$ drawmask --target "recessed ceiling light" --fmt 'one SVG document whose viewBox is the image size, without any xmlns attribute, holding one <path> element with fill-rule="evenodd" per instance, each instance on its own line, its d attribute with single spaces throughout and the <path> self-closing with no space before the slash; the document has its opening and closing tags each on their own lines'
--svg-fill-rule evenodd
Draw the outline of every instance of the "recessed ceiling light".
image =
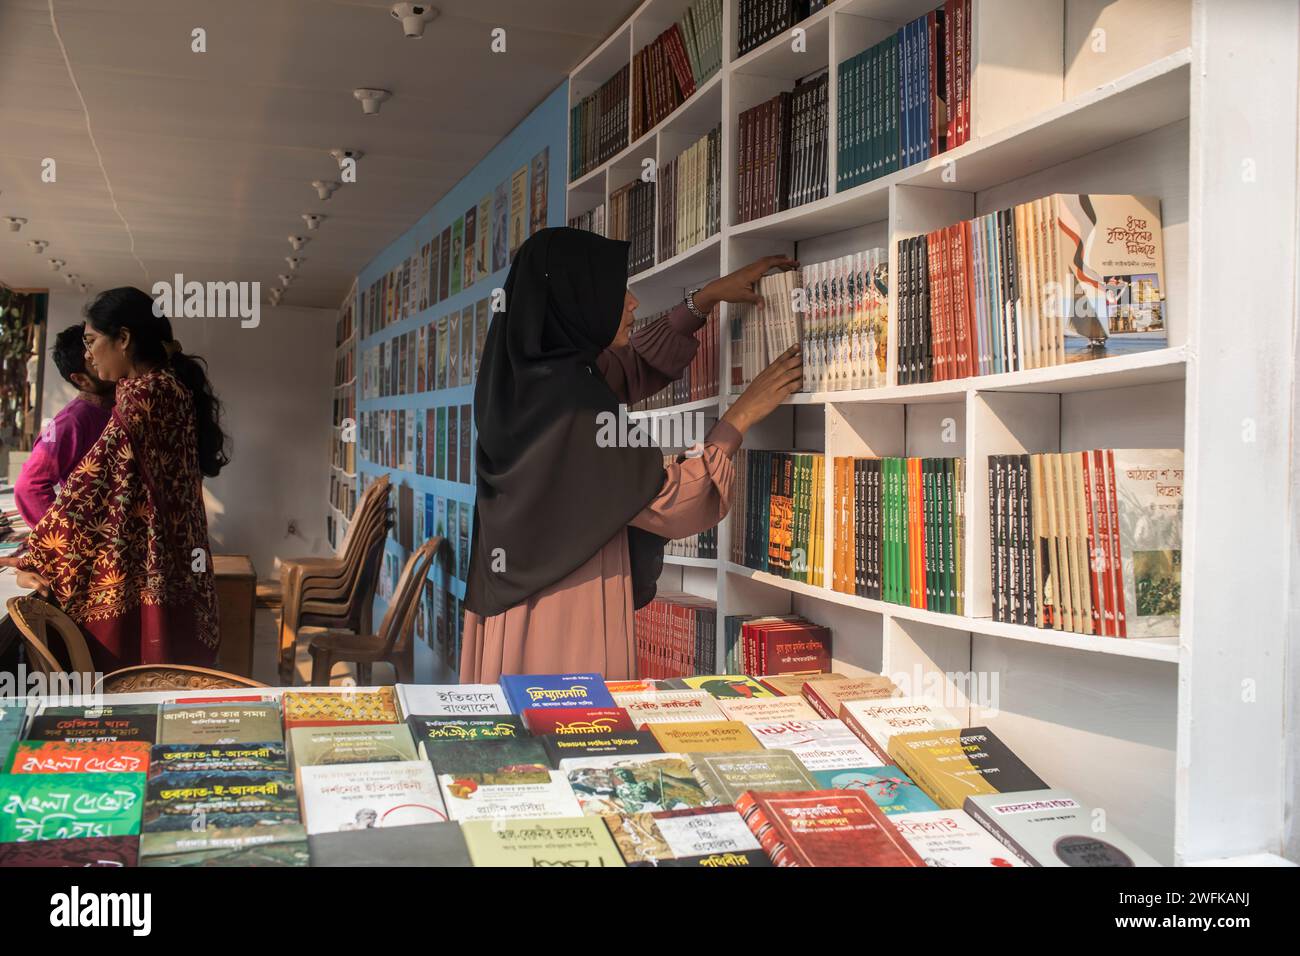
<svg viewBox="0 0 1300 956">
<path fill-rule="evenodd" d="M 315 180 L 310 184 L 318 191 L 318 197 L 322 200 L 328 200 L 334 191 L 339 188 L 341 184 L 336 181 L 329 181 Z"/>
<path fill-rule="evenodd" d="M 391 16 L 401 22 L 404 34 L 408 38 L 423 38 L 426 24 L 437 18 L 440 11 L 436 8 L 424 3 L 400 2 L 393 4 L 390 11 Z"/>
<path fill-rule="evenodd" d="M 380 104 L 390 98 L 392 94 L 387 90 L 371 88 L 359 88 L 354 90 L 353 96 L 361 102 L 364 114 L 377 114 L 380 108 Z"/>
</svg>

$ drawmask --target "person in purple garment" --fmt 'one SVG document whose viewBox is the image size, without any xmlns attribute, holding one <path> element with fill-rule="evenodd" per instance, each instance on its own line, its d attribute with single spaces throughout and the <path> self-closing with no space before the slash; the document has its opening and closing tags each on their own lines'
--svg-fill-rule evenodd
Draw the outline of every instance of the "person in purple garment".
<svg viewBox="0 0 1300 956">
<path fill-rule="evenodd" d="M 116 384 L 99 378 L 85 362 L 84 324 L 79 323 L 58 333 L 52 352 L 54 363 L 65 380 L 78 389 L 78 393 L 44 428 L 15 484 L 15 503 L 28 527 L 34 527 L 54 502 L 57 491 L 97 440 L 111 417 Z"/>
</svg>

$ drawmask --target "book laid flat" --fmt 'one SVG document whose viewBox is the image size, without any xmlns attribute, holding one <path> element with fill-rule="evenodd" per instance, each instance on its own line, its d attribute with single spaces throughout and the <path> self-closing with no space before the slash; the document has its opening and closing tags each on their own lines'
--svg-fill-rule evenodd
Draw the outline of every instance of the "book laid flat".
<svg viewBox="0 0 1300 956">
<path fill-rule="evenodd" d="M 385 724 L 398 722 L 395 696 L 391 687 L 384 687 L 373 691 L 345 691 L 335 692 L 303 691 L 286 691 L 281 698 L 285 728 L 290 729 L 297 726 L 325 726 L 333 724 Z"/>
<path fill-rule="evenodd" d="M 1063 791 L 1046 788 L 1015 793 L 988 793 L 967 798 L 964 810 L 1024 864 L 1032 866 L 1127 867 L 1161 865 L 1112 826 L 1097 830 L 1093 810 Z"/>
<path fill-rule="evenodd" d="M 902 813 L 938 810 L 939 806 L 899 768 L 891 763 L 885 766 L 814 771 L 812 775 L 819 789 L 848 790 L 864 793 L 871 797 L 888 817 Z"/>
<path fill-rule="evenodd" d="M 692 773 L 685 756 L 676 752 L 656 755 L 644 755 L 573 758 L 562 760 L 559 769 L 566 774 L 584 814 L 657 812 L 709 805 L 710 799 Z"/>
<path fill-rule="evenodd" d="M 420 824 L 398 828 L 376 828 L 315 834 L 307 837 L 312 866 L 349 867 L 472 867 L 460 826 L 454 822 L 432 824 Z"/>
<path fill-rule="evenodd" d="M 383 725 L 340 725 L 316 727 L 294 727 L 289 733 L 295 766 L 354 763 L 372 763 L 388 761 L 409 761 L 419 759 L 410 730 L 403 724 Z"/>
<path fill-rule="evenodd" d="M 491 783 L 480 782 L 471 775 L 438 774 L 438 780 L 450 820 L 460 822 L 489 819 L 559 818 L 579 816 L 583 813 L 564 772 L 548 770 L 543 781 L 533 772 L 494 774 Z"/>
<path fill-rule="evenodd" d="M 648 693 L 625 693 L 616 695 L 617 706 L 624 708 L 628 713 L 634 725 L 639 728 L 654 722 L 711 721 L 726 719 L 717 701 L 705 691 L 660 691 Z"/>
<path fill-rule="evenodd" d="M 648 725 L 657 742 L 665 752 L 714 752 L 725 753 L 751 750 L 760 752 L 764 748 L 754 737 L 745 724 L 738 721 L 689 721 L 678 723 L 661 722 Z"/>
<path fill-rule="evenodd" d="M 526 708 L 613 707 L 617 706 L 605 686 L 602 676 L 596 673 L 580 673 L 568 675 L 501 675 L 500 688 L 504 692 L 512 713 L 521 714 Z"/>
<path fill-rule="evenodd" d="M 781 674 L 766 674 L 757 678 L 762 683 L 777 694 L 790 697 L 801 698 L 803 686 L 810 680 L 845 680 L 849 679 L 846 675 L 835 672 L 806 671 L 797 673 Z"/>
<path fill-rule="evenodd" d="M 261 743 L 228 745 L 212 744 L 156 744 L 151 749 L 149 772 L 150 777 L 167 772 L 214 771 L 287 771 L 289 767 L 285 745 L 279 741 Z"/>
<path fill-rule="evenodd" d="M 141 773 L 61 773 L 13 775 L 6 780 L 6 799 L 0 806 L 0 843 L 92 837 L 134 836 L 139 834 L 146 776 Z"/>
<path fill-rule="evenodd" d="M 608 756 L 627 754 L 646 754 L 663 752 L 652 734 L 648 731 L 629 731 L 612 734 L 564 736 L 546 735 L 540 738 L 553 768 L 558 768 L 560 761 L 571 757 Z"/>
<path fill-rule="evenodd" d="M 694 676 L 674 679 L 667 682 L 669 686 L 675 689 L 703 691 L 720 700 L 742 699 L 749 700 L 776 697 L 774 693 L 755 679 L 744 675 L 713 675 L 709 676 Z"/>
<path fill-rule="evenodd" d="M 795 720 L 749 724 L 749 728 L 759 742 L 766 748 L 782 749 L 792 751 L 809 771 L 850 768 L 879 765 L 879 759 L 839 720 L 818 719 L 805 721 Z"/>
<path fill-rule="evenodd" d="M 1021 861 L 964 811 L 949 809 L 906 813 L 889 816 L 890 821 L 923 859 L 926 866 L 987 866 L 1004 867 L 1025 866 Z"/>
<path fill-rule="evenodd" d="M 157 744 L 185 743 L 229 744 L 273 741 L 283 739 L 279 705 L 268 703 L 162 704 L 158 716 Z"/>
<path fill-rule="evenodd" d="M 898 697 L 881 700 L 847 700 L 841 706 L 840 717 L 848 728 L 884 762 L 890 762 L 888 750 L 889 740 L 896 734 L 960 728 L 960 721 L 934 698 L 920 697 Z"/>
<path fill-rule="evenodd" d="M 440 823 L 447 819 L 446 810 L 432 769 L 426 761 L 411 761 L 300 767 L 302 810 L 308 834 L 379 827 L 395 827 L 426 823 Z"/>
<path fill-rule="evenodd" d="M 218 867 L 233 868 L 256 867 L 305 867 L 310 865 L 310 854 L 305 829 L 299 824 L 283 824 L 274 828 L 277 832 L 274 837 L 261 831 L 272 828 L 250 828 L 242 832 L 236 831 L 238 843 L 228 843 L 221 839 L 208 841 L 207 845 L 199 847 L 190 846 L 203 841 L 194 839 L 194 834 L 180 833 L 166 836 L 176 837 L 177 852 L 164 852 L 157 841 L 165 835 L 156 834 L 141 836 L 140 867 Z"/>
<path fill-rule="evenodd" d="M 269 834 L 277 824 L 299 824 L 299 804 L 292 774 L 285 771 L 169 771 L 154 775 L 148 780 L 142 822 L 142 853 L 175 851 L 180 848 L 167 839 L 151 840 L 151 836 L 180 835 L 187 839 L 201 839 L 204 845 L 191 844 L 192 848 L 206 848 L 211 841 L 221 837 L 227 846 L 234 844 L 226 838 L 230 832 L 241 829 Z"/>
<path fill-rule="evenodd" d="M 497 714 L 478 717 L 444 717 L 412 716 L 407 719 L 407 724 L 418 747 L 423 748 L 427 745 L 435 745 L 444 741 L 491 740 L 528 736 L 521 718 L 513 714 Z"/>
<path fill-rule="evenodd" d="M 85 837 L 77 839 L 50 839 L 28 842 L 0 843 L 0 867 L 133 867 L 137 865 L 139 836 L 114 836 L 110 837 Z"/>
<path fill-rule="evenodd" d="M 481 783 L 520 782 L 520 777 L 514 776 L 509 780 L 497 780 L 498 776 L 532 772 L 537 782 L 546 782 L 549 778 L 549 761 L 541 741 L 531 737 L 476 741 L 447 741 L 432 746 L 428 751 L 428 759 L 436 773 L 470 777 Z"/>
<path fill-rule="evenodd" d="M 396 693 L 403 717 L 420 716 L 476 716 L 509 713 L 510 707 L 500 687 L 495 684 L 438 685 L 396 684 Z"/>
<path fill-rule="evenodd" d="M 776 866 L 924 866 L 922 859 L 869 797 L 849 790 L 786 793 L 775 792 L 748 792 L 738 800 L 736 807 Z"/>
<path fill-rule="evenodd" d="M 70 743 L 63 741 L 27 741 L 14 742 L 8 772 L 14 774 L 39 773 L 86 773 L 109 772 L 148 773 L 150 761 L 150 745 L 145 741 L 84 742 Z"/>
<path fill-rule="evenodd" d="M 1026 765 L 988 727 L 971 727 L 952 730 L 895 735 L 890 739 L 889 753 L 897 765 L 943 809 L 960 809 L 967 797 L 991 793 L 1013 793 L 1021 791 L 1046 789 L 1047 785 Z"/>
<path fill-rule="evenodd" d="M 691 769 L 709 797 L 720 805 L 732 805 L 746 791 L 792 791 L 821 789 L 793 752 L 773 749 L 754 752 L 726 753 L 687 753 Z"/>
<path fill-rule="evenodd" d="M 605 815 L 604 820 L 627 865 L 657 865 L 669 861 L 695 861 L 693 865 L 716 866 L 719 862 L 699 863 L 700 858 L 718 858 L 725 854 L 738 854 L 747 857 L 746 865 L 753 865 L 750 856 L 761 858 L 760 866 L 769 863 L 757 839 L 732 806 L 694 808 L 685 810 L 625 815 Z"/>
<path fill-rule="evenodd" d="M 548 734 L 563 735 L 607 735 L 635 729 L 626 710 L 618 707 L 612 708 L 587 707 L 583 708 L 526 708 L 521 715 L 529 732 L 536 736 Z"/>
<path fill-rule="evenodd" d="M 100 708 L 66 707 L 48 707 L 41 713 L 32 717 L 26 732 L 26 739 L 36 740 L 95 741 L 130 740 L 156 742 L 158 705 L 113 705 Z"/>
<path fill-rule="evenodd" d="M 621 867 L 625 864 L 603 821 L 594 817 L 573 817 L 558 819 L 471 821 L 461 827 L 471 860 L 476 867 Z"/>
<path fill-rule="evenodd" d="M 729 699 L 719 700 L 719 705 L 728 719 L 745 723 L 768 722 L 787 720 L 807 720 L 818 719 L 818 713 L 799 696 L 758 699 Z"/>
<path fill-rule="evenodd" d="M 816 679 L 805 682 L 802 689 L 802 697 L 823 719 L 838 719 L 842 705 L 849 700 L 877 699 L 886 698 L 898 694 L 898 689 L 888 677 L 874 675 L 868 677 L 827 681 Z"/>
</svg>

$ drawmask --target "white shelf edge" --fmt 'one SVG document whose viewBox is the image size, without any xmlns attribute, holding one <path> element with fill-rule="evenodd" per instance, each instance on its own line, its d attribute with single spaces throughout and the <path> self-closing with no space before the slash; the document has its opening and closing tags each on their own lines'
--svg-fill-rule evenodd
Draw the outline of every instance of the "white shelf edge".
<svg viewBox="0 0 1300 956">
<path fill-rule="evenodd" d="M 713 558 L 700 558 L 664 554 L 664 563 L 679 566 L 705 568 L 717 570 L 718 566 L 718 560 Z"/>
<path fill-rule="evenodd" d="M 720 246 L 723 234 L 719 231 L 684 251 L 645 270 L 630 277 L 628 281 L 629 287 L 660 277 L 678 267 L 683 266 L 697 257 L 702 257 L 704 253 L 713 248 Z"/>
<path fill-rule="evenodd" d="M 645 419 L 670 415 L 688 413 L 694 411 L 717 408 L 719 400 L 717 396 L 702 399 L 656 409 L 640 410 L 628 412 L 628 419 Z"/>
</svg>

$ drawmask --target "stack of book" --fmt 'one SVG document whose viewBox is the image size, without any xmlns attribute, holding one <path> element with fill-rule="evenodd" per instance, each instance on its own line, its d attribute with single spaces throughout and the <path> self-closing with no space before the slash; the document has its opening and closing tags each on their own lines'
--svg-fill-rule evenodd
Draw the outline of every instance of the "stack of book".
<svg viewBox="0 0 1300 956">
<path fill-rule="evenodd" d="M 1106 449 L 1061 454 L 997 455 L 989 457 L 990 555 L 993 619 L 1091 635 L 1119 637 L 1171 637 L 1179 634 L 1180 607 L 1183 452 L 1176 449 Z"/>
<path fill-rule="evenodd" d="M 725 620 L 725 663 L 728 670 L 776 675 L 818 671 L 831 667 L 832 636 L 829 628 L 809 621 L 797 615 L 781 616 L 732 615 Z"/>
<path fill-rule="evenodd" d="M 655 265 L 654 235 L 655 205 L 655 182 L 637 179 L 612 192 L 609 198 L 608 238 L 630 242 L 628 271 L 629 277 Z"/>
<path fill-rule="evenodd" d="M 570 109 L 569 178 L 572 182 L 612 157 L 628 145 L 629 66 L 625 65 L 593 93 L 583 98 Z"/>
<path fill-rule="evenodd" d="M 965 596 L 962 555 L 965 536 L 964 493 L 965 471 L 963 458 L 866 458 L 838 457 L 834 459 L 835 542 L 832 587 L 836 591 L 942 613 L 964 614 Z"/>
<path fill-rule="evenodd" d="M 671 678 L 711 673 L 716 663 L 716 602 L 697 596 L 673 592 L 661 592 L 653 601 L 635 612 L 634 627 L 638 673 L 650 678 Z"/>
<path fill-rule="evenodd" d="M 682 19 L 674 23 L 634 55 L 632 66 L 633 83 L 632 140 L 638 139 L 670 114 L 718 71 L 721 65 L 721 0 L 697 0 L 686 11 Z"/>
<path fill-rule="evenodd" d="M 688 250 L 718 232 L 720 228 L 721 185 L 720 178 L 720 124 L 672 159 L 661 164 L 658 169 L 659 225 L 658 260 L 662 262 Z"/>
<path fill-rule="evenodd" d="M 665 554 L 678 557 L 706 559 L 715 559 L 717 555 L 717 527 L 680 539 L 669 540 L 665 546 Z"/>
<path fill-rule="evenodd" d="M 710 312 L 703 326 L 695 332 L 694 336 L 699 344 L 694 356 L 680 377 L 658 392 L 633 404 L 633 410 L 651 410 L 714 397 L 718 394 L 719 337 L 720 317 L 719 307 L 715 306 Z M 634 327 L 634 332 L 661 319 L 670 313 L 665 311 L 637 320 Z"/>
<path fill-rule="evenodd" d="M 604 236 L 606 228 L 605 221 L 605 204 L 601 203 L 590 210 L 570 218 L 567 224 L 572 228 L 588 231 Z"/>
<path fill-rule="evenodd" d="M 736 459 L 736 486 L 732 514 L 732 562 L 789 579 L 819 586 L 823 584 L 824 455 L 813 452 L 789 452 L 740 449 Z"/>
<path fill-rule="evenodd" d="M 1130 195 L 1054 194 L 898 242 L 898 384 L 937 381 L 1042 367 L 1163 348 L 1167 343 L 1160 200 Z"/>
<path fill-rule="evenodd" d="M 802 20 L 826 6 L 828 0 L 753 0 L 740 0 L 736 25 L 737 33 L 737 55 L 741 56 L 794 26 Z"/>
<path fill-rule="evenodd" d="M 827 73 L 797 83 L 793 92 L 782 92 L 770 99 L 741 113 L 738 120 L 739 145 L 737 150 L 736 197 L 737 222 L 746 222 L 821 198 L 827 194 Z"/>
<path fill-rule="evenodd" d="M 866 50 L 838 64 L 838 95 L 837 190 L 842 191 L 938 155 L 970 139 L 970 0 L 948 0 L 942 6 L 914 20 Z"/>
<path fill-rule="evenodd" d="M 0 866 L 650 866 L 682 867 L 825 866 L 1108 866 L 1157 865 L 1111 824 L 1098 836 L 1090 808 L 1045 782 L 987 726 L 966 726 L 937 699 L 905 696 L 887 676 L 819 670 L 751 676 L 738 670 L 722 674 L 609 681 L 594 673 L 506 675 L 497 684 L 284 690 L 260 687 L 234 698 L 181 692 L 164 704 L 55 705 L 27 699 L 0 711 Z M 829 662 L 829 639 L 799 620 L 757 618 L 745 622 L 744 659 L 782 667 L 805 659 Z"/>
</svg>

